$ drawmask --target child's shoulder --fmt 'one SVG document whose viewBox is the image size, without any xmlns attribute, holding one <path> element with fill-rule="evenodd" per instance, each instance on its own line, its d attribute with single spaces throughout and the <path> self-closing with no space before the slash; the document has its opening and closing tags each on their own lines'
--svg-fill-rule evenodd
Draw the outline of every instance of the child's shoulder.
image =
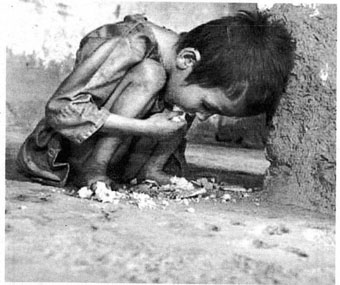
<svg viewBox="0 0 340 285">
<path fill-rule="evenodd" d="M 147 24 L 147 18 L 139 14 L 129 15 L 125 17 L 123 21 L 103 25 L 88 33 L 84 38 L 111 38 L 117 36 L 126 36 L 135 32 L 139 32 L 149 33 L 151 32 Z"/>
</svg>

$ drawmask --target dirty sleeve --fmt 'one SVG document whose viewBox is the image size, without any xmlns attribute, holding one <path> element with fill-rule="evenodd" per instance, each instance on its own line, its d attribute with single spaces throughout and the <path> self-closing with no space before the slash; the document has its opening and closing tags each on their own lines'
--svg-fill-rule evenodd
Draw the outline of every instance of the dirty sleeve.
<svg viewBox="0 0 340 285">
<path fill-rule="evenodd" d="M 112 25 L 109 27 L 108 25 L 100 28 L 86 36 L 81 42 L 78 52 L 74 68 L 70 75 L 65 79 L 48 102 L 46 106 L 45 113 L 47 123 L 63 136 L 76 143 L 81 143 L 102 127 L 110 113 L 104 106 L 106 102 L 123 77 L 129 69 L 143 60 L 147 54 L 150 47 L 150 37 L 140 29 L 133 32 L 133 27 L 125 31 L 121 32 L 118 26 Z"/>
</svg>

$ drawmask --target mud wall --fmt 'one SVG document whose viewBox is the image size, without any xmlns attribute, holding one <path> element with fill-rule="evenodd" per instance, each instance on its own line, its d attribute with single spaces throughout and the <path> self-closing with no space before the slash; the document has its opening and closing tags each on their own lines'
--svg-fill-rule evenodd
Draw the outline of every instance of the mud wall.
<svg viewBox="0 0 340 285">
<path fill-rule="evenodd" d="M 275 5 L 271 10 L 276 16 L 287 21 L 288 25 L 297 41 L 297 60 L 287 90 L 282 99 L 278 110 L 273 120 L 273 129 L 270 134 L 267 149 L 267 156 L 272 164 L 265 180 L 266 188 L 274 200 L 282 202 L 295 204 L 315 210 L 331 213 L 335 211 L 336 155 L 336 40 L 337 5 L 320 5 L 295 7 L 291 5 Z"/>
</svg>

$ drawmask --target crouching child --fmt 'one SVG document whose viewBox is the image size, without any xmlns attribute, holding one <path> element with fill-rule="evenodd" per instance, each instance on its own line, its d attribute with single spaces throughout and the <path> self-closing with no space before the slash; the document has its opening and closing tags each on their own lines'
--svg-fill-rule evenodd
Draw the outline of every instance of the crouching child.
<svg viewBox="0 0 340 285">
<path fill-rule="evenodd" d="M 272 20 L 266 13 L 241 11 L 236 15 L 214 20 L 199 26 L 188 32 L 179 34 L 151 22 L 140 15 L 127 16 L 122 22 L 102 26 L 91 32 L 81 40 L 73 71 L 61 84 L 47 103 L 45 115 L 23 144 L 16 160 L 21 171 L 33 180 L 49 185 L 63 186 L 70 182 L 79 187 L 88 186 L 99 180 L 109 184 L 116 180 L 128 181 L 134 178 L 154 180 L 161 184 L 169 183 L 170 175 L 185 175 L 185 135 L 194 117 L 203 120 L 214 114 L 241 117 L 267 113 L 269 120 L 273 114 L 286 85 L 294 60 L 295 43 L 283 22 Z"/>
</svg>

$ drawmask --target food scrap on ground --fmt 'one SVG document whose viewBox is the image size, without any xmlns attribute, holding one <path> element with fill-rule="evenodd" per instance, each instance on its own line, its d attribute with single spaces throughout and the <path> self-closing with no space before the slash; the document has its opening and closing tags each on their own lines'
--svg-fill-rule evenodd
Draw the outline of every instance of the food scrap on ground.
<svg viewBox="0 0 340 285">
<path fill-rule="evenodd" d="M 195 213 L 195 209 L 191 207 L 189 208 L 187 208 L 186 211 L 190 213 Z"/>
<path fill-rule="evenodd" d="M 132 200 L 129 202 L 132 204 L 138 205 L 136 206 L 140 209 L 150 208 L 148 209 L 153 209 L 157 206 L 153 199 L 148 195 L 143 193 L 139 193 L 133 192 L 130 196 L 130 197 Z"/>
<path fill-rule="evenodd" d="M 217 183 L 214 178 L 199 178 L 195 180 L 188 181 L 186 178 L 173 176 L 170 180 L 170 183 L 166 185 L 158 185 L 156 181 L 146 180 L 138 185 L 137 181 L 131 181 L 129 185 L 125 185 L 118 187 L 118 191 L 114 191 L 103 182 L 99 181 L 91 185 L 91 187 L 82 187 L 77 192 L 77 196 L 83 199 L 90 199 L 105 203 L 110 203 L 117 204 L 125 200 L 131 204 L 136 206 L 140 209 L 153 209 L 158 207 L 165 208 L 169 205 L 169 201 L 173 200 L 188 207 L 190 203 L 199 203 L 202 199 L 219 201 L 223 203 L 236 203 L 238 199 L 250 197 L 252 189 L 248 189 L 235 185 L 227 185 L 225 182 Z"/>
<path fill-rule="evenodd" d="M 223 194 L 223 196 L 221 197 L 223 201 L 227 201 L 231 200 L 231 195 L 229 194 Z"/>
<path fill-rule="evenodd" d="M 105 183 L 99 181 L 98 183 L 97 181 L 94 190 L 95 188 L 95 198 L 99 201 L 103 202 L 104 203 L 106 202 L 118 204 L 120 199 L 125 197 L 125 195 L 121 193 L 116 191 L 111 191 L 113 190 L 109 187 L 107 187 Z"/>
<path fill-rule="evenodd" d="M 94 194 L 92 190 L 85 186 L 81 188 L 80 188 L 78 192 L 78 196 L 81 198 L 86 199 L 88 199 L 94 195 L 92 194 Z"/>
</svg>

